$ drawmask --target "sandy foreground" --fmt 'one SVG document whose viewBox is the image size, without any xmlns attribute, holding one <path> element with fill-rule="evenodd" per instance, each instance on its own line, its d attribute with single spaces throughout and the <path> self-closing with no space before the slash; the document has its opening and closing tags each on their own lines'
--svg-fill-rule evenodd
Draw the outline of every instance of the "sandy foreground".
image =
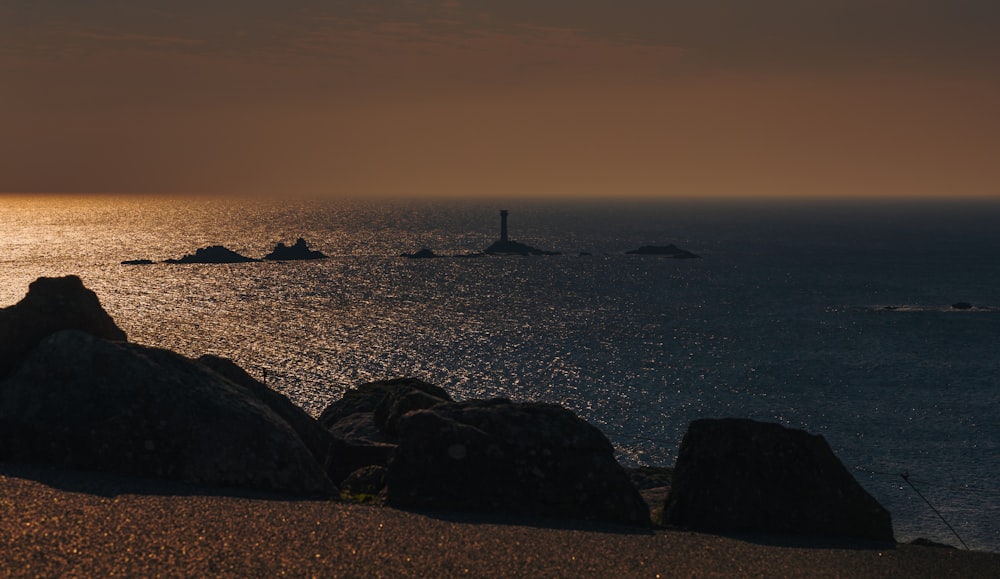
<svg viewBox="0 0 1000 579">
<path fill-rule="evenodd" d="M 273 577 L 723 577 L 746 576 L 791 577 L 1000 577 L 1000 555 L 905 545 L 888 548 L 837 541 L 811 542 L 785 538 L 749 537 L 736 538 L 677 531 L 643 531 L 612 525 L 560 520 L 418 512 L 324 501 L 309 501 L 78 472 L 0 464 L 0 572 L 3 576 L 80 577 Z"/>
</svg>

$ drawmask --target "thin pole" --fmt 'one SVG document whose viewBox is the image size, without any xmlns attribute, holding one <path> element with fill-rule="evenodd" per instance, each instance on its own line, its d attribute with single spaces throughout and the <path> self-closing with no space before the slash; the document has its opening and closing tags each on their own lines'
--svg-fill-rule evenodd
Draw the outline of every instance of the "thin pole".
<svg viewBox="0 0 1000 579">
<path fill-rule="evenodd" d="M 968 546 L 957 532 L 948 522 L 943 516 L 929 501 L 912 483 L 909 479 L 909 472 L 905 472 L 900 475 L 903 479 L 914 491 L 932 510 L 944 523 L 958 539 L 966 550 L 970 550 Z"/>
</svg>

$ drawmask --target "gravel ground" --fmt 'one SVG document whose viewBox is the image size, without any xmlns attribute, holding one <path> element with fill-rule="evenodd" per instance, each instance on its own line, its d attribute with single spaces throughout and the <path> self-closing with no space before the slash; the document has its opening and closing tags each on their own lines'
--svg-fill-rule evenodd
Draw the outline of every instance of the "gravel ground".
<svg viewBox="0 0 1000 579">
<path fill-rule="evenodd" d="M 770 537 L 726 537 L 669 530 L 645 531 L 616 526 L 573 521 L 417 512 L 324 501 L 308 501 L 79 472 L 0 464 L 0 575 L 19 577 L 274 577 L 739 577 L 1000 577 L 1000 555 L 905 545 L 876 547 L 839 541 L 820 542 Z"/>
</svg>

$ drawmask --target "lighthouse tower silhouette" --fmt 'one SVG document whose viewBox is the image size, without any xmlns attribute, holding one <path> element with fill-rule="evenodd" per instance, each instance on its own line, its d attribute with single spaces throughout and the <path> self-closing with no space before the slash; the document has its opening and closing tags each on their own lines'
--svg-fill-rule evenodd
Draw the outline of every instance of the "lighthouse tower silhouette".
<svg viewBox="0 0 1000 579">
<path fill-rule="evenodd" d="M 504 209 L 500 211 L 501 220 L 500 241 L 503 242 L 508 242 L 508 227 L 507 222 L 508 214 L 508 210 Z"/>
</svg>

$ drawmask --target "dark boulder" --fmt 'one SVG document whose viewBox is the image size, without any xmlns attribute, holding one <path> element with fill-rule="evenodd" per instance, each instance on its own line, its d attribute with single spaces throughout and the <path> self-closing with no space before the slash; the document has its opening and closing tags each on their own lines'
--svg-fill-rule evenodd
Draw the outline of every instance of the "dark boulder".
<svg viewBox="0 0 1000 579">
<path fill-rule="evenodd" d="M 699 258 L 700 256 L 689 251 L 680 248 L 673 244 L 666 246 L 643 246 L 637 249 L 626 251 L 626 255 L 647 255 L 662 256 L 680 259 L 686 259 Z"/>
<path fill-rule="evenodd" d="M 326 258 L 327 256 L 320 251 L 316 250 L 310 250 L 306 242 L 303 238 L 298 238 L 295 244 L 290 247 L 281 242 L 277 243 L 273 251 L 265 256 L 263 260 L 309 260 Z"/>
<path fill-rule="evenodd" d="M 164 263 L 185 264 L 213 264 L 236 263 L 255 262 L 260 260 L 244 256 L 225 247 L 220 245 L 216 245 L 197 249 L 195 254 L 188 254 L 179 259 L 167 259 Z"/>
<path fill-rule="evenodd" d="M 823 437 L 773 424 L 743 419 L 702 420 L 692 422 L 680 446 L 664 514 L 667 523 L 706 532 L 757 532 L 847 537 L 890 542 L 894 541 L 890 514 L 860 486 L 834 454 Z"/>
<path fill-rule="evenodd" d="M 295 413 L 275 410 L 276 397 L 265 402 L 249 388 L 225 377 L 232 369 L 211 369 L 167 350 L 101 340 L 80 331 L 62 331 L 45 338 L 7 379 L 0 383 L 0 457 L 13 461 L 46 463 L 68 467 L 216 485 L 322 495 L 335 493 L 337 489 L 299 432 L 282 417 Z"/>
<path fill-rule="evenodd" d="M 409 412 L 433 407 L 439 404 L 453 401 L 446 393 L 443 397 L 440 392 L 429 392 L 423 389 L 404 384 L 400 387 L 392 388 L 382 400 L 372 415 L 376 426 L 380 431 L 394 437 L 398 435 L 398 423 L 402 416 Z"/>
<path fill-rule="evenodd" d="M 330 404 L 321 414 L 317 421 L 327 429 L 334 428 L 339 421 L 360 413 L 370 413 L 373 427 L 379 431 L 383 430 L 375 421 L 375 414 L 387 399 L 399 397 L 411 392 L 419 392 L 442 401 L 452 401 L 451 395 L 439 387 L 413 377 L 402 377 L 393 379 L 376 381 L 360 385 L 345 392 L 340 399 Z M 381 418 L 383 425 L 390 413 L 384 408 Z"/>
<path fill-rule="evenodd" d="M 122 265 L 150 265 L 154 263 L 151 259 L 133 259 L 131 260 L 124 260 L 119 263 Z"/>
<path fill-rule="evenodd" d="M 331 476 L 336 483 L 358 468 L 373 465 L 385 466 L 396 447 L 397 439 L 394 426 L 399 416 L 409 410 L 452 400 L 443 389 L 415 378 L 398 378 L 364 384 L 347 391 L 340 400 L 334 402 L 324 410 L 317 422 L 338 441 L 337 456 Z"/>
<path fill-rule="evenodd" d="M 583 518 L 649 526 L 649 509 L 615 458 L 612 446 L 604 435 L 568 410 L 556 405 L 536 403 L 515 403 L 505 399 L 493 399 L 440 404 L 428 409 L 407 413 L 398 420 L 400 442 L 389 464 L 388 477 L 388 499 L 391 505 Z"/>
<path fill-rule="evenodd" d="M 27 295 L 17 304 L 0 310 L 0 378 L 10 373 L 43 338 L 59 330 L 75 329 L 112 341 L 127 341 L 127 337 L 102 307 L 96 294 L 84 286 L 80 278 L 75 275 L 58 278 L 40 278 L 30 284 Z"/>
<path fill-rule="evenodd" d="M 258 381 L 231 360 L 212 355 L 203 355 L 195 361 L 242 389 L 251 397 L 263 403 L 289 425 L 314 456 L 318 463 L 327 469 L 338 460 L 337 451 L 339 446 L 327 430 L 323 428 L 307 413 L 284 396 Z"/>
<path fill-rule="evenodd" d="M 973 309 L 974 306 L 970 303 L 966 302 L 957 302 L 951 305 L 952 309 L 964 310 L 968 310 Z"/>
</svg>

